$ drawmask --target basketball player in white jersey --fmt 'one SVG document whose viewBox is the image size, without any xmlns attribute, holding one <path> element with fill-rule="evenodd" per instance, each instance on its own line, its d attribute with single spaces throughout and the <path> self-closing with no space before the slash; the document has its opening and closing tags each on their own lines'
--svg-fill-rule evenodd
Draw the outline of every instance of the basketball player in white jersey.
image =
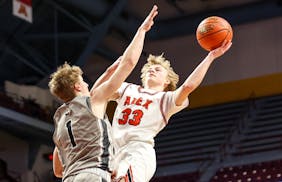
<svg viewBox="0 0 282 182">
<path fill-rule="evenodd" d="M 180 87 L 176 89 L 176 85 L 179 79 L 177 74 L 173 71 L 169 61 L 165 59 L 162 55 L 158 56 L 149 55 L 147 62 L 142 69 L 142 75 L 141 75 L 143 86 L 127 83 L 123 83 L 116 96 L 117 106 L 112 124 L 113 130 L 113 137 L 115 144 L 115 151 L 116 151 L 114 172 L 115 170 L 115 181 L 122 181 L 147 182 L 152 178 L 156 169 L 156 159 L 154 147 L 154 138 L 168 123 L 170 117 L 177 112 L 188 106 L 188 95 L 199 86 L 205 76 L 208 69 L 214 60 L 224 54 L 231 46 L 232 42 L 224 42 L 220 48 L 210 51 L 206 57 L 196 68 Z"/>
<path fill-rule="evenodd" d="M 66 63 L 58 68 L 51 76 L 49 87 L 52 94 L 64 102 L 64 104 L 58 108 L 54 116 L 55 128 L 53 139 L 56 146 L 54 150 L 54 156 L 53 167 L 55 176 L 62 177 L 64 182 L 111 182 L 111 176 L 113 151 L 112 140 L 112 136 L 110 124 L 106 115 L 106 107 L 110 98 L 118 89 L 136 65 L 142 50 L 143 45 L 146 32 L 150 30 L 153 23 L 153 19 L 158 13 L 155 5 L 150 13 L 139 28 L 130 44 L 120 59 L 120 61 L 115 63 L 99 78 L 90 91 L 87 84 L 82 77 L 82 70 L 76 66 L 71 66 Z"/>
</svg>

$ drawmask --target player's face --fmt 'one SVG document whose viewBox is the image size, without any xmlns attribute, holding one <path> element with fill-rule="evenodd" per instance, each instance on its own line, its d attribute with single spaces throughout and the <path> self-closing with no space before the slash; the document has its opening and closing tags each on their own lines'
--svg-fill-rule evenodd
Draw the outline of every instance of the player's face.
<svg viewBox="0 0 282 182">
<path fill-rule="evenodd" d="M 79 76 L 79 80 L 77 84 L 78 86 L 79 91 L 83 94 L 82 95 L 90 96 L 88 95 L 90 95 L 88 87 L 89 85 L 83 80 L 82 76 Z"/>
<path fill-rule="evenodd" d="M 151 65 L 148 70 L 146 75 L 147 83 L 150 82 L 152 82 L 156 84 L 160 84 L 164 86 L 164 88 L 166 83 L 167 85 L 168 79 L 167 81 L 168 74 L 167 70 L 165 68 L 158 64 L 154 65 Z"/>
</svg>

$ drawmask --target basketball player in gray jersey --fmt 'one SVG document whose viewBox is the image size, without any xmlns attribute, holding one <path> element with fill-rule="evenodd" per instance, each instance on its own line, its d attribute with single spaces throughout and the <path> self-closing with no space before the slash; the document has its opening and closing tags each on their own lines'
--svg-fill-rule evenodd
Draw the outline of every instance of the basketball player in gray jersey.
<svg viewBox="0 0 282 182">
<path fill-rule="evenodd" d="M 64 102 L 57 110 L 54 116 L 55 128 L 53 139 L 55 144 L 53 166 L 55 176 L 62 178 L 64 182 L 109 182 L 111 178 L 113 149 L 112 144 L 112 138 L 110 124 L 106 115 L 106 107 L 108 102 L 136 65 L 141 53 L 140 47 L 143 47 L 146 32 L 150 30 L 153 24 L 154 17 L 158 14 L 157 8 L 155 5 L 150 13 L 139 28 L 130 44 L 125 51 L 121 58 L 108 68 L 104 74 L 100 77 L 89 92 L 88 85 L 84 80 L 82 76 L 83 72 L 79 67 L 70 65 L 66 63 L 58 68 L 51 76 L 49 87 L 51 93 Z"/>
<path fill-rule="evenodd" d="M 56 128 L 53 136 L 57 147 L 63 151 L 60 156 L 64 165 L 66 182 L 68 176 L 74 174 L 83 172 L 86 173 L 97 173 L 106 179 L 110 176 L 106 172 L 110 173 L 111 165 L 111 159 L 113 152 L 111 141 L 110 125 L 106 116 L 99 118 L 92 114 L 90 97 L 84 96 L 77 96 L 72 100 L 62 105 L 55 113 L 54 117 Z M 69 143 L 64 141 L 69 140 Z"/>
</svg>

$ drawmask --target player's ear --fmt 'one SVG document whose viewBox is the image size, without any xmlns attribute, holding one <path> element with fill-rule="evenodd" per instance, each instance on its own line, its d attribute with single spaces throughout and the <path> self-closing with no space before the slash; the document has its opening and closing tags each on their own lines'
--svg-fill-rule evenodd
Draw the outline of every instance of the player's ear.
<svg viewBox="0 0 282 182">
<path fill-rule="evenodd" d="M 169 85 L 171 82 L 168 77 L 167 77 L 165 81 L 165 84 Z"/>
<path fill-rule="evenodd" d="M 167 77 L 164 84 L 164 88 L 166 89 L 171 82 Z"/>
<path fill-rule="evenodd" d="M 74 85 L 74 90 L 77 91 L 81 91 L 81 87 L 82 89 L 80 82 L 76 82 Z"/>
</svg>

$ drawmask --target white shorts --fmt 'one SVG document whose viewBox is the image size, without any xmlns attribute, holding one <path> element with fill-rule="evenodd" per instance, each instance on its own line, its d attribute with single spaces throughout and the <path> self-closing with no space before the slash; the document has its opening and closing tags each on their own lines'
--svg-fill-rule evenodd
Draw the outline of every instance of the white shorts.
<svg viewBox="0 0 282 182">
<path fill-rule="evenodd" d="M 114 169 L 117 173 L 116 178 L 125 177 L 130 167 L 131 174 L 132 172 L 133 177 L 132 181 L 137 182 L 149 182 L 150 180 L 153 176 L 155 172 L 156 168 L 156 156 L 155 151 L 152 145 L 144 142 L 135 141 L 131 141 L 131 142 L 121 148 L 117 149 L 116 148 L 116 153 L 114 163 Z"/>
</svg>

